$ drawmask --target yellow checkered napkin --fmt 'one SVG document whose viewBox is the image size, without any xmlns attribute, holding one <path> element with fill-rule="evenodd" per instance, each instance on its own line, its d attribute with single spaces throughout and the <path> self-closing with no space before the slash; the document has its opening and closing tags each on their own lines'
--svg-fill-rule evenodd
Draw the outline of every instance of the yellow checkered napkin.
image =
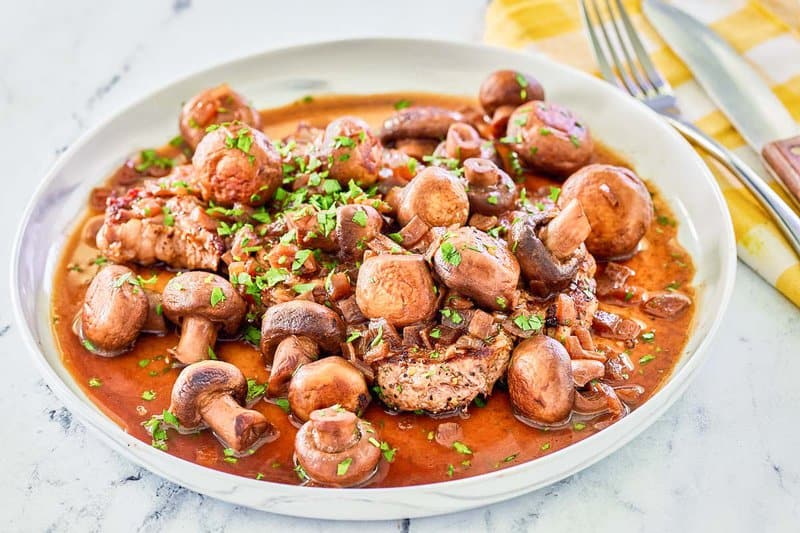
<svg viewBox="0 0 800 533">
<path fill-rule="evenodd" d="M 796 120 L 800 120 L 800 40 L 795 32 L 755 1 L 737 0 L 673 0 L 673 4 L 708 24 L 739 51 L 756 68 Z M 491 44 L 543 53 L 559 61 L 590 72 L 597 72 L 590 46 L 582 28 L 578 4 L 575 0 L 494 0 L 487 9 L 485 40 Z M 736 179 L 710 158 L 704 157 L 718 180 L 731 212 L 735 230 L 739 257 L 793 302 L 800 307 L 800 262 L 777 228 L 755 200 Z M 770 185 L 786 199 L 783 190 L 771 178 L 751 149 L 693 79 L 689 71 L 643 17 L 639 0 L 625 0 L 625 4 L 656 65 L 674 87 L 681 108 L 687 118 L 750 164 L 770 181 Z"/>
</svg>

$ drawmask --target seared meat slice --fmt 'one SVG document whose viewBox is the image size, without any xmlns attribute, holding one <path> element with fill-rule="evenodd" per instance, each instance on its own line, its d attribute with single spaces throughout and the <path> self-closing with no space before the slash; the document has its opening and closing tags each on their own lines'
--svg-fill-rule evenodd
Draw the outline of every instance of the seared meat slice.
<svg viewBox="0 0 800 533">
<path fill-rule="evenodd" d="M 376 378 L 382 390 L 382 399 L 388 406 L 403 411 L 424 410 L 433 413 L 443 413 L 468 406 L 478 394 L 490 394 L 495 383 L 505 372 L 510 358 L 512 343 L 505 334 L 501 333 L 491 343 L 480 348 L 457 351 L 449 358 L 439 361 L 434 356 L 445 357 L 435 352 L 424 350 L 391 357 L 375 364 Z"/>
<path fill-rule="evenodd" d="M 174 268 L 215 270 L 225 249 L 223 241 L 217 234 L 215 221 L 205 212 L 203 204 L 193 196 L 179 196 L 168 198 L 159 198 L 148 196 L 139 196 L 133 190 L 127 196 L 109 199 L 103 225 L 97 235 L 97 248 L 110 260 L 116 263 L 135 263 L 146 265 L 163 262 Z"/>
</svg>

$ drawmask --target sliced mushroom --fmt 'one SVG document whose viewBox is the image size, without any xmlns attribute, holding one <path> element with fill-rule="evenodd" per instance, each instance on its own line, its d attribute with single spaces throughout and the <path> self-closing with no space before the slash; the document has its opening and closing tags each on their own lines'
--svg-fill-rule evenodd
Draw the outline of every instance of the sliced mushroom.
<svg viewBox="0 0 800 533">
<path fill-rule="evenodd" d="M 539 81 L 527 74 L 512 70 L 499 70 L 492 73 L 484 80 L 479 91 L 479 100 L 482 108 L 489 117 L 493 116 L 498 108 L 505 106 L 517 107 L 527 102 L 535 100 L 543 101 L 545 97 L 544 90 Z"/>
<path fill-rule="evenodd" d="M 474 127 L 465 123 L 459 122 L 451 125 L 448 130 L 446 139 L 443 146 L 444 153 L 449 158 L 462 162 L 471 158 L 482 158 L 489 159 L 495 156 L 495 150 L 491 141 L 485 141 Z"/>
<path fill-rule="evenodd" d="M 262 320 L 260 349 L 267 362 L 272 367 L 268 384 L 269 393 L 273 396 L 284 394 L 287 389 L 287 385 L 298 368 L 317 359 L 321 349 L 329 353 L 339 351 L 340 343 L 344 342 L 345 326 L 339 316 L 329 308 L 311 301 L 303 300 L 295 300 L 271 306 L 265 313 Z"/>
<path fill-rule="evenodd" d="M 369 438 L 376 433 L 367 423 L 348 411 L 338 407 L 329 407 L 312 412 L 308 421 L 300 429 L 295 438 L 295 455 L 299 464 L 312 481 L 325 485 L 337 487 L 349 487 L 365 483 L 376 471 L 381 455 L 380 448 L 372 444 L 371 440 L 377 441 L 376 437 Z"/>
<path fill-rule="evenodd" d="M 573 405 L 575 392 L 570 358 L 566 350 L 559 342 L 545 335 L 537 335 L 521 342 L 514 350 L 507 374 L 509 393 L 513 406 L 525 417 L 535 422 L 548 425 L 563 422 L 570 414 Z"/>
<path fill-rule="evenodd" d="M 470 207 L 472 212 L 484 215 L 498 215 L 507 211 L 512 208 L 517 197 L 517 188 L 511 177 L 494 163 L 488 159 L 472 158 L 464 161 L 464 174 L 469 186 L 468 195 Z"/>
<path fill-rule="evenodd" d="M 386 144 L 403 139 L 428 139 L 440 141 L 445 139 L 448 130 L 453 123 L 463 121 L 463 117 L 460 113 L 433 106 L 424 107 L 420 106 L 401 110 L 384 122 L 380 135 L 380 141 Z"/>
<path fill-rule="evenodd" d="M 649 315 L 659 318 L 673 318 L 679 315 L 692 304 L 692 300 L 685 294 L 675 291 L 663 291 L 659 292 L 650 293 L 642 305 L 642 309 Z"/>
<path fill-rule="evenodd" d="M 192 159 L 196 172 L 197 181 L 203 200 L 212 201 L 219 205 L 229 207 L 237 203 L 252 206 L 260 206 L 269 201 L 282 182 L 283 174 L 280 156 L 267 137 L 260 131 L 240 123 L 228 125 L 222 125 L 207 134 L 198 145 Z"/>
<path fill-rule="evenodd" d="M 108 265 L 97 273 L 87 289 L 80 317 L 79 333 L 84 346 L 94 354 L 111 358 L 128 350 L 141 332 L 148 314 L 148 300 L 143 290 L 136 283 L 136 276 L 129 268 L 119 265 Z"/>
<path fill-rule="evenodd" d="M 369 403 L 371 398 L 363 374 L 345 359 L 338 356 L 329 356 L 299 367 L 291 379 L 288 391 L 288 399 L 290 408 L 294 416 L 303 421 L 308 420 L 312 411 L 336 405 L 358 414 L 362 413 Z"/>
<path fill-rule="evenodd" d="M 173 386 L 169 410 L 179 421 L 181 430 L 188 431 L 200 429 L 203 424 L 207 425 L 226 448 L 230 448 L 239 453 L 247 452 L 257 445 L 278 438 L 278 432 L 260 412 L 242 407 L 247 395 L 247 382 L 245 377 L 236 366 L 222 361 L 202 361 L 186 367 L 182 370 Z"/>
<path fill-rule="evenodd" d="M 348 116 L 339 118 L 329 123 L 325 131 L 323 142 L 325 152 L 329 158 L 330 163 L 328 168 L 331 178 L 338 180 L 342 185 L 346 185 L 352 180 L 358 184 L 368 186 L 373 184 L 377 180 L 381 157 L 382 149 L 378 140 L 371 132 L 367 123 L 358 118 Z"/>
<path fill-rule="evenodd" d="M 593 152 L 593 143 L 588 129 L 568 109 L 556 104 L 537 101 L 526 103 L 515 110 L 508 119 L 507 136 L 512 148 L 523 161 L 535 169 L 558 176 L 567 176 L 588 163 Z"/>
<path fill-rule="evenodd" d="M 366 259 L 359 270 L 356 288 L 356 301 L 364 316 L 375 319 L 384 318 L 388 323 L 399 327 L 427 319 L 435 312 L 437 296 L 431 274 L 422 256 L 418 255 L 378 255 Z"/>
<path fill-rule="evenodd" d="M 464 184 L 452 173 L 442 168 L 436 166 L 424 168 L 401 192 L 401 197 L 397 210 L 397 218 L 401 225 L 408 224 L 415 215 L 431 226 L 440 226 L 463 225 L 467 223 L 469 212 L 469 201 Z"/>
<path fill-rule="evenodd" d="M 433 256 L 433 264 L 436 272 L 446 286 L 476 301 L 479 305 L 495 310 L 510 309 L 515 301 L 515 295 L 520 273 L 519 264 L 504 242 L 493 238 L 487 234 L 472 227 L 463 227 L 447 233 Z"/>
<path fill-rule="evenodd" d="M 213 124 L 238 121 L 251 126 L 256 129 L 261 129 L 260 115 L 257 110 L 248 104 L 245 98 L 230 88 L 226 83 L 203 91 L 186 102 L 182 108 L 179 120 L 180 130 L 183 138 L 192 149 L 196 148 L 200 141 L 206 134 L 206 129 Z"/>
<path fill-rule="evenodd" d="M 246 310 L 246 303 L 229 282 L 220 276 L 202 271 L 194 271 L 181 274 L 173 278 L 167 285 L 162 295 L 163 312 L 170 321 L 181 325 L 181 336 L 178 344 L 171 352 L 177 360 L 184 364 L 189 364 L 208 359 L 212 353 L 220 329 L 231 335 L 236 332 L 244 317 Z"/>
<path fill-rule="evenodd" d="M 593 164 L 583 168 L 564 181 L 558 201 L 560 207 L 575 199 L 580 200 L 592 230 L 585 242 L 589 252 L 598 257 L 608 259 L 628 257 L 636 252 L 637 247 L 653 220 L 653 204 L 651 196 L 644 183 L 635 173 L 626 168 L 609 165 Z"/>
</svg>

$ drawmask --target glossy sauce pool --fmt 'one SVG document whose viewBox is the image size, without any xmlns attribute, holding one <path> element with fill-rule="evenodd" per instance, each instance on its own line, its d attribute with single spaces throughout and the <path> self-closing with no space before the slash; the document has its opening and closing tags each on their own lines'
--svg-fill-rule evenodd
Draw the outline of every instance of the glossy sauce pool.
<svg viewBox="0 0 800 533">
<path fill-rule="evenodd" d="M 515 419 L 502 381 L 483 407 L 473 404 L 466 413 L 445 420 L 460 422 L 464 433 L 463 441 L 473 453 L 465 455 L 436 443 L 432 437 L 442 420 L 415 414 L 388 414 L 380 403 L 374 400 L 363 416 L 375 426 L 380 438 L 397 450 L 392 464 L 382 460 L 380 470 L 369 486 L 385 487 L 431 483 L 481 474 L 553 453 L 598 431 L 592 425 L 603 417 L 589 421 L 577 420 L 564 429 L 543 431 L 526 425 Z M 81 242 L 82 221 L 98 213 L 89 209 L 67 244 L 55 276 L 52 323 L 65 366 L 97 406 L 127 432 L 148 444 L 152 437 L 141 424 L 169 406 L 172 386 L 179 372 L 164 361 L 168 349 L 176 345 L 178 337 L 174 331 L 162 337 L 142 335 L 129 353 L 113 358 L 98 357 L 86 351 L 72 330 L 72 321 L 80 309 L 86 288 L 97 270 L 98 250 Z M 277 440 L 240 459 L 226 458 L 221 445 L 209 431 L 184 436 L 169 429 L 167 453 L 201 465 L 247 477 L 292 484 L 301 482 L 294 470 L 293 445 L 296 428 L 279 405 L 260 400 L 252 408 L 261 411 L 281 433 Z M 394 104 L 401 100 L 456 109 L 473 101 L 467 98 L 425 94 L 389 94 L 385 95 L 316 97 L 262 112 L 265 133 L 274 140 L 293 132 L 300 120 L 322 128 L 332 119 L 346 114 L 361 117 L 375 128 L 394 111 Z M 673 320 L 656 319 L 642 313 L 637 306 L 620 307 L 601 301 L 601 308 L 641 321 L 645 332 L 656 332 L 652 342 L 639 342 L 629 355 L 635 367 L 627 384 L 640 384 L 646 390 L 637 405 L 653 394 L 669 375 L 684 347 L 691 325 L 694 307 Z M 624 264 L 636 271 L 635 285 L 654 291 L 677 285 L 692 297 L 690 285 L 694 272 L 690 257 L 677 243 L 673 214 L 655 189 L 648 184 L 654 199 L 657 218 L 647 232 L 645 249 Z M 217 343 L 216 356 L 239 367 L 247 377 L 262 383 L 269 378 L 258 351 L 245 341 Z M 145 278 L 158 274 L 158 283 L 147 288 L 161 290 L 174 273 L 153 268 L 135 268 Z M 597 143 L 593 161 L 626 165 L 623 161 Z M 559 185 L 540 176 L 528 176 L 526 185 L 532 190 L 547 184 Z"/>
</svg>

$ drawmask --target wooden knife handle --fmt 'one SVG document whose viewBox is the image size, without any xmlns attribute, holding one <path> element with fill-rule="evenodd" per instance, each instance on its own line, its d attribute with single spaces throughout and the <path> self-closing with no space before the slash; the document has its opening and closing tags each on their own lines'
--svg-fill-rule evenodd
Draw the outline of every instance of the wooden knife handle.
<svg viewBox="0 0 800 533">
<path fill-rule="evenodd" d="M 762 151 L 762 155 L 764 160 L 777 179 L 782 183 L 796 202 L 800 203 L 800 136 L 796 136 L 788 139 L 771 142 L 765 145 Z"/>
</svg>

